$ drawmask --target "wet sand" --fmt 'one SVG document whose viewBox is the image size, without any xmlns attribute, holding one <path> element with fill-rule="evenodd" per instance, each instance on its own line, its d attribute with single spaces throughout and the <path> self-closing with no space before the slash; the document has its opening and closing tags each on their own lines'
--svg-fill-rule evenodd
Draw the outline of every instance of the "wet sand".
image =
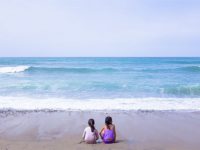
<svg viewBox="0 0 200 150">
<path fill-rule="evenodd" d="M 200 132 L 199 128 L 200 126 L 200 112 L 171 112 L 163 111 L 165 112 L 157 111 L 125 111 L 127 112 L 120 111 L 116 112 L 109 111 L 105 112 L 69 111 L 13 111 L 6 111 L 0 110 L 0 150 L 64 150 L 68 149 L 71 150 L 75 149 L 80 150 L 88 149 L 95 150 L 102 150 L 100 149 L 109 150 L 123 149 L 138 150 L 200 150 Z M 90 145 L 84 143 L 80 143 L 82 133 L 87 124 L 88 118 L 94 118 L 96 122 L 96 129 L 100 130 L 104 123 L 104 118 L 108 115 L 113 116 L 113 122 L 116 126 L 117 132 L 117 143 L 108 145 L 101 143 Z"/>
</svg>

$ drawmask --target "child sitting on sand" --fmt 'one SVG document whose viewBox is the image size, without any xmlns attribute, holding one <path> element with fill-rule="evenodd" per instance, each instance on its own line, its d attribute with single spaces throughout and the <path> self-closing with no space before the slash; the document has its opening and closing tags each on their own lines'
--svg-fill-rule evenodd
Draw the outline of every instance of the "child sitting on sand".
<svg viewBox="0 0 200 150">
<path fill-rule="evenodd" d="M 95 123 L 94 119 L 90 119 L 89 118 L 88 123 L 89 126 L 85 128 L 84 133 L 83 131 L 83 136 L 82 137 L 84 141 L 88 144 L 96 144 L 96 139 L 97 141 L 99 137 L 98 132 L 95 128 L 94 123 L 95 125 Z"/>
<path fill-rule="evenodd" d="M 116 125 L 112 124 L 112 118 L 109 116 L 105 118 L 105 125 L 100 132 L 100 136 L 104 143 L 107 144 L 114 143 L 116 140 L 116 133 L 115 126 Z"/>
</svg>

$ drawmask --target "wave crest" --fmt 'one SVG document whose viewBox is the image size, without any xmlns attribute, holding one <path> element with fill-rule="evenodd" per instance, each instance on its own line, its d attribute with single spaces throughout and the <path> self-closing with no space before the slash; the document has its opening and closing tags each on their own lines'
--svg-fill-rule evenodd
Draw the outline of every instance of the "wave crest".
<svg viewBox="0 0 200 150">
<path fill-rule="evenodd" d="M 14 67 L 0 67 L 0 73 L 15 73 L 22 72 L 30 68 L 30 66 L 16 66 Z"/>
<path fill-rule="evenodd" d="M 184 67 L 178 68 L 179 70 L 193 72 L 200 72 L 200 66 L 186 66 L 188 67 Z"/>
<path fill-rule="evenodd" d="M 61 72 L 64 73 L 62 72 L 71 73 L 89 73 L 106 72 L 114 72 L 119 70 L 112 68 L 98 68 L 100 69 L 92 68 L 55 68 L 41 67 L 25 66 L 16 66 L 14 67 L 0 67 L 0 73 L 15 73 L 27 71 L 31 73 L 32 72 L 46 73 L 46 72 L 50 73 L 48 72 L 59 72 L 57 73 Z"/>
<path fill-rule="evenodd" d="M 0 96 L 0 110 L 12 109 L 19 110 L 43 110 L 47 109 L 54 110 L 69 110 L 71 111 L 76 110 L 80 110 L 84 111 L 93 110 L 103 111 L 108 110 L 120 110 L 125 111 L 136 110 L 153 111 L 151 110 L 160 111 L 187 111 L 192 110 L 199 111 L 200 109 L 200 99 L 198 98 L 156 98 L 152 97 L 146 98 L 133 98 L 127 99 L 129 98 L 113 99 L 87 99 L 83 100 L 79 99 L 70 99 L 54 98 L 40 99 L 28 97 L 6 97 Z M 106 103 L 110 105 L 102 105 L 102 103 Z"/>
<path fill-rule="evenodd" d="M 67 73 L 96 73 L 100 72 L 105 73 L 110 72 L 108 73 L 118 71 L 117 69 L 111 68 L 98 68 L 100 69 L 96 68 L 52 68 L 48 67 L 50 68 L 46 67 L 31 67 L 26 71 L 33 72 L 45 73 L 48 72 L 48 73 L 51 72 L 49 73 L 53 72 L 60 73 L 58 72 Z"/>
</svg>

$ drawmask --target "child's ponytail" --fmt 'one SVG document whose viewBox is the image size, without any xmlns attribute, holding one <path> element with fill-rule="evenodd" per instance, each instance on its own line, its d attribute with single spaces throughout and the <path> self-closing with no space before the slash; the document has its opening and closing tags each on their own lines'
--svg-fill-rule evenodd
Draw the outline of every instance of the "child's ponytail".
<svg viewBox="0 0 200 150">
<path fill-rule="evenodd" d="M 94 119 L 90 119 L 88 120 L 88 124 L 90 127 L 92 132 L 94 132 L 95 128 L 94 126 L 95 122 Z"/>
</svg>

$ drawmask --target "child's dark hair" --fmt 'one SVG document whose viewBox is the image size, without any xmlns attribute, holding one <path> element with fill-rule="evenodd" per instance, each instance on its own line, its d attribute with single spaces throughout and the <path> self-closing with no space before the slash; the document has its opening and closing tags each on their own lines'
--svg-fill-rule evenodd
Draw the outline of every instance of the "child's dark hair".
<svg viewBox="0 0 200 150">
<path fill-rule="evenodd" d="M 109 126 L 111 123 L 112 125 L 112 117 L 108 116 L 105 118 L 105 125 L 106 125 L 108 129 L 110 129 Z"/>
<path fill-rule="evenodd" d="M 92 132 L 94 132 L 95 128 L 94 126 L 95 122 L 94 119 L 90 119 L 88 120 L 88 124 L 90 127 Z"/>
</svg>

